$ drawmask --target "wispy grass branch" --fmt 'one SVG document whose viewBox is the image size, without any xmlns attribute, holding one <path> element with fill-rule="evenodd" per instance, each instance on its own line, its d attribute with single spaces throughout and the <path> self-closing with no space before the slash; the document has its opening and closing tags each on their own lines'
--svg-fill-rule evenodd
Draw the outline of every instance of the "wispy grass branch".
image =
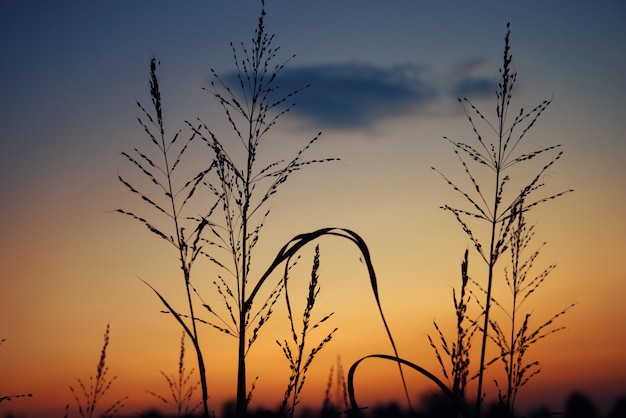
<svg viewBox="0 0 626 418">
<path fill-rule="evenodd" d="M 305 308 L 302 315 L 302 326 L 297 332 L 288 291 L 288 275 L 290 263 L 285 263 L 284 283 L 286 303 L 291 330 L 292 341 L 283 340 L 283 342 L 276 340 L 286 358 L 289 362 L 291 373 L 281 407 L 281 413 L 293 418 L 296 407 L 299 402 L 299 396 L 304 386 L 308 369 L 317 353 L 331 340 L 337 329 L 336 327 L 313 348 L 306 354 L 307 347 L 306 339 L 310 332 L 329 319 L 333 314 L 332 312 L 316 322 L 311 322 L 313 309 L 320 291 L 318 270 L 320 264 L 319 245 L 316 245 Z"/>
<path fill-rule="evenodd" d="M 202 235 L 205 228 L 210 227 L 208 219 L 215 207 L 211 207 L 202 217 L 192 217 L 183 215 L 187 206 L 207 175 L 215 168 L 211 165 L 201 170 L 190 178 L 180 180 L 174 172 L 188 152 L 190 144 L 195 140 L 196 136 L 193 132 L 183 140 L 180 130 L 169 139 L 166 134 L 157 68 L 160 62 L 153 56 L 150 62 L 150 95 L 153 108 L 151 112 L 137 102 L 143 116 L 138 118 L 139 123 L 149 138 L 150 151 L 142 151 L 135 147 L 133 153 L 121 152 L 126 160 L 148 180 L 148 184 L 141 187 L 135 186 L 121 176 L 117 177 L 131 194 L 136 195 L 156 213 L 155 220 L 148 221 L 145 217 L 123 209 L 116 209 L 118 213 L 128 216 L 142 224 L 151 232 L 164 240 L 174 247 L 177 253 L 182 273 L 182 279 L 187 299 L 188 314 L 180 314 L 167 303 L 168 310 L 182 326 L 193 343 L 196 354 L 202 390 L 204 417 L 209 418 L 208 393 L 204 361 L 199 342 L 199 337 L 196 325 L 196 314 L 192 297 L 191 274 L 192 268 L 203 247 Z M 164 304 L 166 299 L 150 285 Z M 189 325 L 185 324 L 184 318 L 190 318 Z"/>
<path fill-rule="evenodd" d="M 110 328 L 108 323 L 104 335 L 104 341 L 97 367 L 95 376 L 90 376 L 88 383 L 78 379 L 78 386 L 76 389 L 70 385 L 69 388 L 75 399 L 79 415 L 83 418 L 93 418 L 96 413 L 96 407 L 101 403 L 102 399 L 110 389 L 117 376 L 109 377 L 109 368 L 106 362 L 107 349 L 110 341 Z M 121 410 L 127 397 L 125 397 L 110 404 L 100 415 L 101 418 L 111 418 Z M 69 405 L 67 405 L 65 415 L 66 418 L 68 417 L 69 409 Z"/>
<path fill-rule="evenodd" d="M 167 405 L 174 405 L 178 418 L 191 417 L 195 410 L 201 407 L 202 402 L 192 404 L 194 394 L 200 385 L 199 380 L 195 382 L 192 381 L 195 369 L 187 371 L 185 365 L 185 339 L 187 335 L 183 331 L 181 339 L 177 373 L 174 375 L 168 375 L 161 371 L 161 374 L 166 381 L 170 392 L 169 397 L 164 396 L 151 391 L 147 392 Z"/>
</svg>

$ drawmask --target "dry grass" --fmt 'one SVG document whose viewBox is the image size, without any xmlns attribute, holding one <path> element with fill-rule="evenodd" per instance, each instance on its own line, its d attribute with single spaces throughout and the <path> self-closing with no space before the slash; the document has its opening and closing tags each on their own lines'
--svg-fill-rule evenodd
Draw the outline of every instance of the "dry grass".
<svg viewBox="0 0 626 418">
<path fill-rule="evenodd" d="M 96 413 L 96 407 L 101 403 L 102 399 L 110 389 L 117 376 L 109 377 L 109 368 L 106 363 L 107 350 L 110 339 L 109 333 L 110 329 L 108 323 L 104 335 L 104 341 L 97 367 L 95 376 L 90 376 L 88 383 L 78 379 L 78 387 L 75 389 L 72 385 L 69 388 L 75 399 L 79 415 L 83 418 L 93 418 Z M 110 404 L 100 415 L 101 418 L 107 418 L 112 417 L 122 409 L 124 405 L 123 403 L 127 396 Z M 67 418 L 69 413 L 69 403 L 66 407 L 65 416 Z"/>
<path fill-rule="evenodd" d="M 535 344 L 547 336 L 563 329 L 565 327 L 554 325 L 555 321 L 566 313 L 575 304 L 571 304 L 535 327 L 531 326 L 533 315 L 532 310 L 524 312 L 522 305 L 536 292 L 556 266 L 552 264 L 538 273 L 533 275 L 533 267 L 545 242 L 539 248 L 532 251 L 528 257 L 524 256 L 535 233 L 533 225 L 527 225 L 523 210 L 520 210 L 516 225 L 510 237 L 511 269 L 505 269 L 505 280 L 510 292 L 510 300 L 507 308 L 502 301 L 496 299 L 492 302 L 500 308 L 505 315 L 502 321 L 494 320 L 490 321 L 491 332 L 490 337 L 499 349 L 499 355 L 495 356 L 488 364 L 492 364 L 500 360 L 504 368 L 506 379 L 503 389 L 496 379 L 499 400 L 513 416 L 515 409 L 515 403 L 519 390 L 532 378 L 541 371 L 539 361 L 526 361 L 527 351 Z"/>
<path fill-rule="evenodd" d="M 144 116 L 137 119 L 147 135 L 150 147 L 147 151 L 135 148 L 132 153 L 121 152 L 135 169 L 145 177 L 147 182 L 140 187 L 132 184 L 120 175 L 119 180 L 131 193 L 148 205 L 153 215 L 154 220 L 148 220 L 142 215 L 118 208 L 117 212 L 128 216 L 142 224 L 151 232 L 171 245 L 176 251 L 182 273 L 182 282 L 187 299 L 187 313 L 170 305 L 158 291 L 144 281 L 158 296 L 192 341 L 196 354 L 202 391 L 204 416 L 209 418 L 208 395 L 204 362 L 197 329 L 195 307 L 192 295 L 191 272 L 197 258 L 202 252 L 201 234 L 208 224 L 206 215 L 197 220 L 184 215 L 187 206 L 195 195 L 200 184 L 214 166 L 203 168 L 191 178 L 180 179 L 176 170 L 179 166 L 195 138 L 193 132 L 183 140 L 180 131 L 170 137 L 166 133 L 163 116 L 163 110 L 157 68 L 160 62 L 153 56 L 150 63 L 150 94 L 153 108 L 151 113 L 138 102 L 137 104 Z"/>
<path fill-rule="evenodd" d="M 461 266 L 461 284 L 459 296 L 454 288 L 452 294 L 456 317 L 456 339 L 450 343 L 442 330 L 434 320 L 434 325 L 439 337 L 439 344 L 435 343 L 430 335 L 427 336 L 430 344 L 434 351 L 444 376 L 451 383 L 453 408 L 457 411 L 465 411 L 465 392 L 468 380 L 471 359 L 470 355 L 472 339 L 478 327 L 476 320 L 468 317 L 468 307 L 471 297 L 468 287 L 470 280 L 468 273 L 468 252 L 466 249 Z M 442 359 L 445 354 L 446 360 Z"/>
<path fill-rule="evenodd" d="M 336 366 L 331 366 L 322 404 L 321 413 L 321 417 L 328 417 L 340 415 L 342 411 L 347 412 L 350 407 L 346 380 L 340 355 L 337 358 Z M 333 386 L 336 391 L 333 397 L 332 392 Z"/>
<path fill-rule="evenodd" d="M 144 188 L 136 187 L 120 176 L 122 184 L 151 208 L 159 222 L 153 221 L 129 211 L 117 210 L 144 225 L 148 230 L 174 247 L 178 253 L 187 300 L 186 312 L 173 306 L 165 295 L 149 285 L 166 308 L 186 332 L 193 344 L 197 354 L 205 417 L 209 416 L 207 400 L 206 372 L 196 324 L 206 324 L 238 340 L 236 408 L 238 417 L 244 417 L 252 394 L 246 382 L 246 356 L 272 315 L 274 307 L 283 291 L 283 281 L 275 282 L 265 299 L 258 304 L 259 292 L 269 286 L 271 273 L 282 263 L 288 263 L 302 247 L 325 235 L 346 238 L 360 249 L 379 311 L 394 351 L 398 354 L 382 312 L 377 287 L 377 281 L 367 246 L 358 234 L 342 228 L 325 228 L 296 236 L 281 248 L 267 270 L 256 278 L 251 273 L 253 254 L 270 212 L 267 207 L 270 200 L 294 173 L 310 166 L 337 160 L 333 158 L 306 159 L 307 151 L 319 140 L 319 134 L 313 138 L 291 158 L 259 166 L 258 160 L 266 134 L 293 105 L 290 101 L 300 89 L 277 96 L 278 75 L 292 57 L 275 65 L 279 49 L 273 45 L 274 36 L 267 33 L 265 27 L 265 7 L 264 2 L 250 48 L 243 44 L 238 48 L 231 44 L 237 70 L 237 81 L 231 86 L 213 71 L 214 79 L 208 91 L 221 105 L 234 137 L 226 140 L 220 138 L 200 119 L 187 123 L 191 133 L 184 141 L 180 131 L 169 140 L 165 132 L 159 84 L 156 74 L 157 60 L 152 58 L 150 72 L 150 91 L 154 111 L 149 112 L 139 105 L 144 115 L 140 122 L 155 152 L 153 158 L 149 153 L 137 150 L 122 155 L 149 181 Z M 175 171 L 191 143 L 200 137 L 214 155 L 208 166 L 201 168 L 191 178 L 179 180 Z M 191 270 L 200 255 L 220 270 L 211 281 L 216 291 L 211 297 L 199 294 L 192 282 Z M 201 192 L 208 192 L 210 202 L 201 216 L 181 215 L 189 202 Z M 196 308 L 199 302 L 209 319 L 198 318 Z"/>
<path fill-rule="evenodd" d="M 306 340 L 309 333 L 329 319 L 334 313 L 326 315 L 316 322 L 312 322 L 312 315 L 314 306 L 320 292 L 318 270 L 320 262 L 319 245 L 316 247 L 305 307 L 302 316 L 302 327 L 297 330 L 287 289 L 288 277 L 290 266 L 286 263 L 284 278 L 285 296 L 291 330 L 292 341 L 282 340 L 284 342 L 276 341 L 288 361 L 291 372 L 281 407 L 281 413 L 293 418 L 296 407 L 299 402 L 299 396 L 304 386 L 308 369 L 316 355 L 332 338 L 337 329 L 335 328 L 306 354 L 308 347 Z"/>
<path fill-rule="evenodd" d="M 551 100 L 544 100 L 530 110 L 523 108 L 512 114 L 511 105 L 517 74 L 513 69 L 510 48 L 510 28 L 507 24 L 501 77 L 496 88 L 496 122 L 490 122 L 479 109 L 466 98 L 459 99 L 473 133 L 473 141 L 459 141 L 444 137 L 450 143 L 467 179 L 467 186 L 461 186 L 433 167 L 452 189 L 462 197 L 467 205 L 455 207 L 444 204 L 443 209 L 452 213 L 456 220 L 488 267 L 485 288 L 483 325 L 480 329 L 482 337 L 476 400 L 477 410 L 475 415 L 479 416 L 483 395 L 483 383 L 486 360 L 486 348 L 489 337 L 491 305 L 496 264 L 507 247 L 519 216 L 539 205 L 563 195 L 571 190 L 535 196 L 543 191 L 545 174 L 562 156 L 561 145 L 554 145 L 528 151 L 523 150 L 524 140 L 531 129 L 550 104 Z M 523 171 L 536 173 L 522 182 L 523 186 L 519 192 L 511 192 L 507 189 L 512 180 L 510 169 L 521 164 L 528 167 Z M 489 175 L 485 185 L 480 183 L 478 172 L 485 169 Z M 538 169 L 528 164 L 544 158 Z M 482 236 L 488 237 L 485 241 Z"/>
<path fill-rule="evenodd" d="M 194 412 L 201 407 L 203 402 L 193 403 L 194 395 L 200 385 L 199 381 L 192 382 L 195 370 L 193 368 L 187 372 L 185 365 L 185 339 L 186 335 L 183 331 L 181 339 L 177 373 L 174 375 L 168 375 L 161 370 L 161 374 L 166 381 L 170 392 L 169 397 L 164 396 L 151 391 L 147 392 L 166 404 L 175 407 L 178 418 L 191 417 Z"/>
<path fill-rule="evenodd" d="M 215 200 L 216 213 L 211 213 L 208 231 L 201 241 L 210 251 L 202 252 L 222 273 L 213 282 L 222 304 L 221 308 L 200 298 L 211 319 L 207 321 L 215 328 L 238 339 L 237 415 L 244 417 L 251 394 L 248 390 L 246 380 L 246 356 L 273 312 L 273 308 L 282 291 L 282 284 L 278 282 L 256 311 L 251 310 L 260 286 L 265 280 L 251 277 L 253 254 L 270 212 L 266 205 L 294 173 L 308 166 L 336 160 L 334 158 L 318 159 L 305 159 L 306 152 L 320 137 L 315 135 L 292 159 L 275 161 L 263 166 L 258 165 L 263 139 L 277 122 L 294 104 L 289 102 L 299 89 L 276 98 L 278 76 L 290 59 L 276 63 L 279 48 L 274 46 L 274 36 L 267 33 L 265 26 L 265 7 L 264 2 L 250 48 L 242 43 L 238 49 L 231 43 L 237 74 L 237 81 L 230 85 L 211 69 L 214 78 L 208 91 L 221 105 L 232 130 L 233 141 L 220 138 L 200 119 L 187 125 L 208 145 L 213 154 L 212 175 L 203 182 Z"/>
</svg>

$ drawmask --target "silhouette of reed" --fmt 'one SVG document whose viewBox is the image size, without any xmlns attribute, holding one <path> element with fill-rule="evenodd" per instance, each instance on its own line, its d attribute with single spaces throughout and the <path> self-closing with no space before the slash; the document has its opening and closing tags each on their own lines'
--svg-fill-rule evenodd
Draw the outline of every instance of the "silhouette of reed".
<svg viewBox="0 0 626 418">
<path fill-rule="evenodd" d="M 141 187 L 133 185 L 120 175 L 118 179 L 132 194 L 137 196 L 155 212 L 154 220 L 147 220 L 143 217 L 132 212 L 120 209 L 115 211 L 130 217 L 144 225 L 148 230 L 174 247 L 179 260 L 187 302 L 188 315 L 176 310 L 150 285 L 144 281 L 158 296 L 192 341 L 196 354 L 201 385 L 205 418 L 209 418 L 208 395 L 204 361 L 199 340 L 191 279 L 192 268 L 202 251 L 201 233 L 209 225 L 204 216 L 199 222 L 184 215 L 184 211 L 196 193 L 196 190 L 213 166 L 201 170 L 191 178 L 179 180 L 177 169 L 195 138 L 195 134 L 191 134 L 183 140 L 180 130 L 169 139 L 165 129 L 160 89 L 156 70 L 160 62 L 153 56 L 150 62 L 150 95 L 154 111 L 148 112 L 138 101 L 137 104 L 144 116 L 137 119 L 147 135 L 152 148 L 147 152 L 134 147 L 133 153 L 121 152 L 131 165 L 148 179 L 148 184 Z M 185 318 L 189 318 L 189 323 L 185 322 Z"/>
<path fill-rule="evenodd" d="M 435 321 L 435 328 L 439 336 L 438 345 L 428 336 L 445 378 L 452 381 L 450 388 L 432 373 L 417 364 L 395 356 L 375 354 L 364 357 L 353 364 L 348 375 L 348 388 L 353 415 L 361 415 L 354 393 L 354 373 L 359 364 L 366 359 L 383 359 L 405 365 L 418 372 L 436 384 L 452 407 L 445 413 L 453 416 L 470 414 L 465 405 L 465 390 L 469 374 L 470 352 L 473 337 L 477 331 L 481 339 L 479 369 L 474 377 L 478 379 L 475 416 L 481 417 L 481 404 L 484 398 L 483 383 L 485 368 L 499 359 L 503 362 L 507 376 L 506 393 L 499 390 L 501 401 L 496 408 L 512 415 L 517 392 L 537 371 L 538 363 L 524 363 L 525 354 L 530 345 L 561 328 L 552 328 L 553 321 L 564 314 L 567 308 L 533 330 L 529 326 L 530 314 L 526 315 L 521 326 L 517 327 L 516 317 L 520 305 L 543 281 L 550 269 L 534 279 L 526 279 L 527 270 L 533 263 L 519 265 L 519 255 L 531 236 L 525 235 L 524 215 L 537 206 L 572 191 L 567 190 L 553 194 L 535 196 L 544 190 L 544 173 L 562 157 L 561 145 L 554 145 L 523 152 L 523 140 L 552 101 L 546 99 L 530 110 L 522 108 L 510 118 L 510 107 L 517 74 L 513 69 L 510 51 L 510 24 L 507 24 L 503 64 L 496 90 L 496 122 L 490 122 L 479 109 L 466 98 L 458 98 L 473 132 L 474 142 L 459 141 L 444 137 L 450 143 L 469 184 L 463 185 L 451 180 L 442 172 L 432 167 L 467 205 L 456 207 L 445 205 L 441 209 L 451 212 L 481 258 L 487 265 L 486 286 L 468 276 L 468 251 L 461 265 L 462 284 L 459 298 L 453 290 L 453 299 L 457 322 L 456 339 L 450 342 Z M 510 312 L 512 321 L 510 337 L 506 337 L 500 324 L 490 316 L 491 305 L 498 303 L 492 294 L 496 263 L 511 244 L 514 248 L 512 258 L 515 278 L 509 281 L 514 294 L 513 308 Z M 518 193 L 508 191 L 513 178 L 512 167 L 542 159 L 546 159 L 527 180 L 517 181 L 523 185 Z M 486 356 L 487 341 L 495 341 L 501 353 L 488 363 Z M 468 318 L 467 309 L 473 299 L 480 308 L 476 319 Z M 470 284 L 477 285 L 484 295 L 484 299 L 469 289 Z M 485 186 L 482 180 L 486 176 Z"/>
<path fill-rule="evenodd" d="M 262 212 L 268 201 L 288 179 L 290 175 L 306 166 L 336 160 L 332 158 L 317 160 L 304 160 L 304 154 L 319 139 L 319 133 L 289 161 L 276 161 L 257 169 L 257 160 L 262 140 L 268 132 L 293 105 L 287 102 L 298 90 L 276 97 L 278 75 L 289 60 L 274 64 L 279 48 L 273 46 L 274 36 L 265 31 L 265 5 L 262 1 L 262 8 L 250 50 L 242 43 L 239 50 L 231 43 L 237 74 L 237 84 L 231 87 L 214 71 L 210 89 L 206 89 L 221 105 L 235 137 L 241 143 L 244 153 L 243 161 L 236 158 L 237 151 L 231 151 L 233 145 L 217 137 L 210 128 L 199 119 L 197 125 L 189 124 L 190 128 L 201 137 L 214 153 L 215 175 L 205 183 L 216 200 L 215 207 L 220 210 L 223 221 L 211 222 L 209 236 L 202 240 L 214 250 L 208 257 L 226 275 L 213 282 L 227 312 L 223 317 L 213 305 L 202 302 L 207 311 L 217 322 L 209 322 L 217 329 L 238 339 L 237 407 L 239 416 L 244 415 L 251 393 L 247 393 L 246 376 L 246 355 L 273 313 L 272 309 L 283 289 L 283 283 L 278 283 L 256 312 L 250 312 L 253 299 L 246 300 L 251 283 L 250 274 L 253 252 L 270 211 Z"/>
<path fill-rule="evenodd" d="M 337 358 L 336 366 L 331 366 L 320 413 L 321 417 L 328 417 L 340 415 L 343 412 L 348 411 L 350 407 L 348 399 L 348 394 L 345 376 L 340 355 Z M 332 394 L 333 385 L 335 390 L 335 394 L 333 398 Z"/>
<path fill-rule="evenodd" d="M 68 386 L 75 399 L 79 415 L 83 418 L 93 418 L 96 411 L 96 407 L 101 403 L 102 399 L 110 389 L 117 376 L 109 377 L 109 368 L 106 362 L 107 349 L 110 339 L 110 328 L 108 323 L 104 335 L 104 341 L 97 367 L 95 376 L 89 376 L 89 382 L 84 382 L 78 378 L 78 387 Z M 124 406 L 123 402 L 129 397 L 124 397 L 109 405 L 100 415 L 103 418 L 114 417 Z M 69 403 L 65 410 L 65 418 L 69 417 Z"/>
<path fill-rule="evenodd" d="M 468 273 L 468 250 L 466 250 L 461 265 L 461 285 L 458 297 L 456 290 L 452 290 L 453 301 L 456 315 L 456 340 L 449 342 L 437 322 L 433 321 L 434 326 L 438 334 L 439 344 L 435 343 L 430 335 L 427 335 L 430 345 L 433 349 L 444 376 L 451 385 L 453 411 L 465 411 L 465 392 L 469 374 L 471 341 L 478 327 L 476 320 L 467 317 L 471 294 L 467 287 L 470 281 Z M 442 359 L 445 354 L 446 360 Z"/>
<path fill-rule="evenodd" d="M 265 31 L 265 6 L 264 1 L 251 46 L 240 45 L 239 50 L 231 43 L 237 74 L 237 81 L 231 86 L 211 69 L 214 78 L 208 91 L 220 104 L 236 141 L 221 140 L 199 117 L 194 123 L 186 122 L 191 132 L 186 140 L 180 140 L 180 131 L 170 139 L 166 139 L 158 80 L 156 75 L 157 59 L 152 58 L 150 70 L 150 92 L 154 109 L 151 114 L 138 104 L 144 115 L 139 121 L 156 151 L 157 159 L 138 149 L 122 155 L 147 178 L 150 189 L 138 189 L 119 175 L 120 180 L 128 190 L 150 206 L 159 218 L 159 222 L 149 221 L 133 212 L 117 210 L 144 225 L 150 231 L 173 246 L 178 253 L 187 300 L 187 312 L 174 308 L 165 295 L 147 283 L 189 337 L 196 351 L 202 391 L 204 416 L 209 418 L 206 370 L 196 324 L 205 324 L 238 340 L 236 415 L 242 418 L 246 416 L 254 385 L 248 390 L 246 379 L 246 355 L 258 337 L 262 328 L 269 320 L 286 283 L 283 279 L 275 282 L 264 301 L 253 311 L 253 304 L 275 269 L 283 263 L 288 264 L 301 248 L 323 236 L 334 236 L 349 240 L 359 249 L 366 267 L 377 306 L 394 352 L 397 357 L 397 350 L 383 314 L 378 293 L 376 277 L 367 246 L 358 234 L 344 228 L 324 228 L 294 237 L 282 247 L 266 271 L 255 279 L 251 274 L 252 256 L 270 212 L 264 209 L 269 201 L 292 174 L 309 166 L 337 160 L 335 158 L 305 159 L 305 153 L 319 140 L 320 134 L 311 139 L 292 159 L 275 161 L 259 168 L 258 158 L 265 135 L 294 104 L 289 102 L 301 89 L 280 95 L 277 82 L 279 74 L 290 59 L 275 64 L 279 49 L 273 46 L 274 36 Z M 199 137 L 214 155 L 209 165 L 200 169 L 191 178 L 180 180 L 175 171 L 191 143 Z M 219 303 L 208 302 L 194 287 L 191 275 L 192 267 L 201 254 L 221 273 L 212 281 Z M 202 215 L 184 216 L 183 212 L 191 199 L 206 191 L 211 198 Z M 199 318 L 197 302 L 201 304 L 208 319 Z"/>
<path fill-rule="evenodd" d="M 515 402 L 518 392 L 529 380 L 540 372 L 540 365 L 538 361 L 527 362 L 525 358 L 529 348 L 544 338 L 563 329 L 554 325 L 555 321 L 576 304 L 571 304 L 536 327 L 531 326 L 532 312 L 521 312 L 522 305 L 538 290 L 550 273 L 556 266 L 552 264 L 534 276 L 532 272 L 534 264 L 545 242 L 531 253 L 527 258 L 522 258 L 535 233 L 533 225 L 527 225 L 524 214 L 523 205 L 523 199 L 519 203 L 517 222 L 510 236 L 511 269 L 509 273 L 505 267 L 505 281 L 510 291 L 511 297 L 508 310 L 498 299 L 492 299 L 492 303 L 501 309 L 505 316 L 504 321 L 490 320 L 490 325 L 492 332 L 488 337 L 495 343 L 500 353 L 490 361 L 487 366 L 501 360 L 506 376 L 506 385 L 503 390 L 496 379 L 494 380 L 498 391 L 499 400 L 513 416 L 515 408 Z"/>
<path fill-rule="evenodd" d="M 337 329 L 335 328 L 305 355 L 307 347 L 306 339 L 310 332 L 329 319 L 334 313 L 328 314 L 312 324 L 311 320 L 313 308 L 320 291 L 318 271 L 320 262 L 319 245 L 316 246 L 306 302 L 302 316 L 302 327 L 297 332 L 287 286 L 290 263 L 285 263 L 284 283 L 286 303 L 291 330 L 292 341 L 282 340 L 284 342 L 276 341 L 289 363 L 291 373 L 280 411 L 281 413 L 293 418 L 296 406 L 299 402 L 299 397 L 306 379 L 306 374 L 315 356 L 332 338 Z"/>
<path fill-rule="evenodd" d="M 201 407 L 202 402 L 192 404 L 193 397 L 200 384 L 199 381 L 192 383 L 192 379 L 195 369 L 192 369 L 187 372 L 184 359 L 185 355 L 185 339 L 186 335 L 183 330 L 181 339 L 177 373 L 174 375 L 168 375 L 161 370 L 161 374 L 166 381 L 170 392 L 169 398 L 151 391 L 147 392 L 166 404 L 171 405 L 176 409 L 178 418 L 191 417 L 194 412 Z"/>
<path fill-rule="evenodd" d="M 469 182 L 467 187 L 458 184 L 433 167 L 453 190 L 462 196 L 467 203 L 466 207 L 441 206 L 445 210 L 451 212 L 488 268 L 485 290 L 483 321 L 480 331 L 482 336 L 476 400 L 476 416 L 480 416 L 480 410 L 484 395 L 483 390 L 484 373 L 486 365 L 486 348 L 489 334 L 493 287 L 496 263 L 507 248 L 511 234 L 520 215 L 547 201 L 554 199 L 572 190 L 535 197 L 544 187 L 544 173 L 562 157 L 561 145 L 553 145 L 529 151 L 520 151 L 527 134 L 550 104 L 552 100 L 544 100 L 530 110 L 522 108 L 510 119 L 510 106 L 517 75 L 512 66 L 512 56 L 510 52 L 510 24 L 507 24 L 503 62 L 500 72 L 501 78 L 496 87 L 496 122 L 490 122 L 479 109 L 466 98 L 459 99 L 472 130 L 475 143 L 459 141 L 444 137 L 451 145 Z M 546 160 L 529 180 L 518 193 L 509 193 L 507 187 L 513 178 L 509 174 L 512 167 L 544 157 Z M 484 186 L 479 182 L 478 170 L 485 169 L 492 176 Z M 482 225 L 487 226 L 484 231 L 488 237 L 485 243 L 479 232 Z M 481 133 L 482 129 L 486 130 L 485 134 Z"/>
</svg>

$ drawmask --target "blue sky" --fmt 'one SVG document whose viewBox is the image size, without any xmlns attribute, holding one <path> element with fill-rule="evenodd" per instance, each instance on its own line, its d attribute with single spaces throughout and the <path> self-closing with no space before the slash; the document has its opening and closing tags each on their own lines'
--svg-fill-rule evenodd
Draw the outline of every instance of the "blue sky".
<svg viewBox="0 0 626 418">
<path fill-rule="evenodd" d="M 432 318 L 448 313 L 450 280 L 468 240 L 438 207 L 454 196 L 429 167 L 453 170 L 454 156 L 442 137 L 463 138 L 472 134 L 456 98 L 466 94 L 490 117 L 494 115 L 493 88 L 501 61 L 507 22 L 511 22 L 513 64 L 519 74 L 515 95 L 516 105 L 527 107 L 554 98 L 529 139 L 537 147 L 561 142 L 566 155 L 547 175 L 554 190 L 573 188 L 577 191 L 539 212 L 539 227 L 548 243 L 545 262 L 558 262 L 554 287 L 547 286 L 545 301 L 581 302 L 566 324 L 573 332 L 562 334 L 544 355 L 545 371 L 539 385 L 528 390 L 541 400 L 542 387 L 563 377 L 577 383 L 600 399 L 605 386 L 624 387 L 626 364 L 618 354 L 626 344 L 621 328 L 625 319 L 621 301 L 626 281 L 621 263 L 626 227 L 622 214 L 626 199 L 626 51 L 626 3 L 619 1 L 444 2 L 327 0 L 306 2 L 268 0 L 266 26 L 276 37 L 279 61 L 291 58 L 279 77 L 283 93 L 311 84 L 294 97 L 295 107 L 281 119 L 267 146 L 269 158 L 298 148 L 319 131 L 324 132 L 312 156 L 338 156 L 342 161 L 293 179 L 293 185 L 278 196 L 272 221 L 276 231 L 268 242 L 268 254 L 296 233 L 327 225 L 350 227 L 371 238 L 371 250 L 380 263 L 381 289 L 395 301 L 391 321 L 399 328 L 430 330 Z M 135 277 L 152 278 L 158 286 L 171 269 L 155 263 L 171 259 L 143 230 L 110 213 L 114 208 L 135 204 L 115 178 L 129 169 L 119 154 L 143 142 L 136 101 L 148 104 L 148 70 L 152 53 L 162 62 L 159 70 L 168 132 L 185 128 L 185 121 L 200 117 L 220 135 L 229 133 L 219 107 L 202 88 L 209 86 L 212 68 L 225 80 L 234 80 L 231 41 L 237 46 L 252 37 L 260 9 L 257 1 L 5 1 L 0 4 L 0 184 L 0 264 L 4 266 L 0 299 L 0 338 L 8 338 L 0 353 L 0 370 L 17 377 L 26 362 L 32 370 L 52 370 L 14 383 L 16 391 L 28 390 L 53 399 L 94 364 L 105 323 L 112 322 L 112 341 L 122 355 L 116 358 L 121 383 L 152 390 L 149 374 L 157 370 L 152 357 L 131 356 L 158 346 L 168 353 L 155 353 L 159 361 L 176 355 L 179 330 L 156 314 L 160 308 Z M 599 372 L 594 380 L 578 369 L 581 361 Z M 425 345 L 420 331 L 418 337 L 405 336 L 405 346 Z M 408 321 L 402 313 L 421 305 L 420 314 Z M 356 351 L 358 335 L 342 342 Z M 319 379 L 323 386 L 328 373 L 324 365 Z M 569 356 L 557 355 L 573 347 L 580 347 Z M 447 263 L 440 257 L 453 251 Z M 71 399 L 59 400 L 60 409 Z"/>
</svg>

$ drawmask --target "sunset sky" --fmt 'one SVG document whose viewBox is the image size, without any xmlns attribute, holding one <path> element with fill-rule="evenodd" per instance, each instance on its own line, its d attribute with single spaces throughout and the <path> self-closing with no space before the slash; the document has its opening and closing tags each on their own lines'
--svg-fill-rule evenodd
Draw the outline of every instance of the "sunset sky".
<svg viewBox="0 0 626 418">
<path fill-rule="evenodd" d="M 270 263 L 275 253 L 293 236 L 327 226 L 349 228 L 361 235 L 369 246 L 378 277 L 382 304 L 401 356 L 441 375 L 426 334 L 436 335 L 432 320 L 451 332 L 455 331 L 451 289 L 459 285 L 459 263 L 466 248 L 470 248 L 470 275 L 483 284 L 485 267 L 451 214 L 440 209 L 441 204 L 461 205 L 463 201 L 430 167 L 465 181 L 447 138 L 472 141 L 474 137 L 456 97 L 467 96 L 492 120 L 495 116 L 495 85 L 501 63 L 507 22 L 511 22 L 513 64 L 518 76 L 512 108 L 531 108 L 545 99 L 554 100 L 525 138 L 527 150 L 561 143 L 565 155 L 545 174 L 546 194 L 575 190 L 530 212 L 527 220 L 536 226 L 535 248 L 547 241 L 536 263 L 537 272 L 554 263 L 558 266 L 524 307 L 538 324 L 572 303 L 578 304 L 554 324 L 565 329 L 541 341 L 528 352 L 528 361 L 540 360 L 541 373 L 519 392 L 520 410 L 544 404 L 558 410 L 572 390 L 586 393 L 606 411 L 626 387 L 626 270 L 622 262 L 626 253 L 626 78 L 626 3 L 619 1 L 483 2 L 267 1 L 266 27 L 280 47 L 277 63 L 296 55 L 278 76 L 282 91 L 312 85 L 294 98 L 296 105 L 270 132 L 260 151 L 263 161 L 288 159 L 321 130 L 322 136 L 310 152 L 310 158 L 338 157 L 341 161 L 315 165 L 292 175 L 267 207 L 271 209 L 253 261 L 257 274 Z M 123 413 L 131 414 L 161 404 L 146 391 L 168 394 L 161 372 L 176 372 L 181 330 L 141 278 L 168 296 L 182 309 L 184 291 L 175 249 L 114 209 L 123 208 L 150 216 L 151 211 L 122 186 L 118 174 L 145 185 L 119 153 L 150 145 L 136 118 L 141 115 L 135 101 L 149 105 L 149 65 L 152 54 L 157 55 L 167 133 L 186 129 L 185 120 L 201 119 L 227 142 L 231 133 L 217 102 L 206 91 L 213 69 L 227 80 L 235 69 L 229 42 L 248 44 L 256 26 L 261 4 L 255 1 L 6 1 L 0 4 L 0 261 L 0 368 L 0 395 L 31 392 L 34 397 L 1 403 L 0 416 L 11 410 L 27 417 L 62 416 L 66 404 L 75 405 L 69 386 L 94 375 L 107 323 L 112 328 L 107 362 L 116 380 L 103 405 L 128 395 Z M 320 407 L 330 368 L 341 358 L 344 369 L 368 353 L 392 353 L 357 249 L 338 239 L 321 239 L 321 292 L 316 314 L 336 313 L 310 340 L 315 343 L 334 327 L 340 329 L 315 360 L 303 392 L 303 403 Z M 258 375 L 251 407 L 273 407 L 281 401 L 290 369 L 275 341 L 289 337 L 282 297 L 274 315 L 249 354 L 249 383 Z M 210 404 L 219 414 L 221 402 L 235 397 L 236 340 L 205 327 L 201 336 L 207 362 Z M 396 366 L 371 360 L 357 374 L 357 397 L 371 403 L 403 399 Z M 206 301 L 219 305 L 221 298 L 210 285 L 219 272 L 203 260 L 192 276 Z M 313 248 L 304 251 L 294 298 L 303 300 Z M 209 162 L 210 150 L 200 147 L 183 163 L 199 169 Z M 407 371 L 413 398 L 434 386 Z M 525 163 L 529 171 L 517 171 L 520 178 L 532 177 L 545 160 Z M 497 267 L 496 292 L 504 296 L 504 262 Z M 493 397 L 497 392 L 489 377 L 485 389 Z M 188 342 L 188 368 L 196 367 Z"/>
</svg>

